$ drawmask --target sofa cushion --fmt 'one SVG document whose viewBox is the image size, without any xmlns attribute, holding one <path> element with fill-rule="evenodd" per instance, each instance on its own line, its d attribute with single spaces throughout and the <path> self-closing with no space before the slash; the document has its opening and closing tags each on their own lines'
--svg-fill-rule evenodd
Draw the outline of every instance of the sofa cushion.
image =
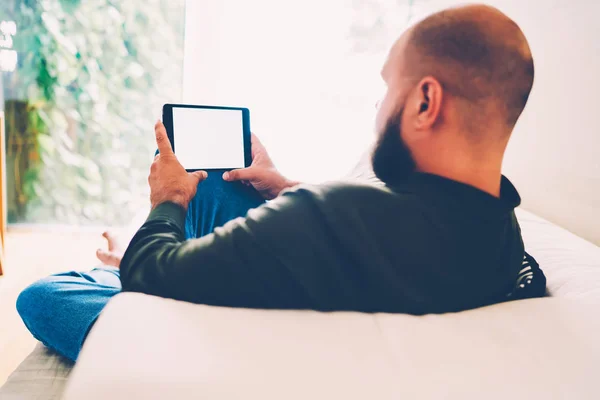
<svg viewBox="0 0 600 400">
<path fill-rule="evenodd" d="M 600 302 L 600 247 L 588 242 L 568 231 L 523 209 L 517 209 L 516 213 L 521 227 L 526 251 L 532 255 L 538 262 L 546 277 L 548 290 L 551 296 L 564 297 L 591 298 Z"/>
</svg>

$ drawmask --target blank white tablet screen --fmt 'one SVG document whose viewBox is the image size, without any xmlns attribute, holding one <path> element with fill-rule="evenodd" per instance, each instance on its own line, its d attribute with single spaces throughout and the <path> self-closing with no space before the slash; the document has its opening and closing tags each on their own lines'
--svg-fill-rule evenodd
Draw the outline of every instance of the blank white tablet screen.
<svg viewBox="0 0 600 400">
<path fill-rule="evenodd" d="M 180 107 L 173 107 L 172 111 L 173 119 L 173 133 L 175 145 L 175 153 L 178 159 L 185 169 L 219 169 L 244 168 L 243 119 L 241 110 L 207 109 Z"/>
</svg>

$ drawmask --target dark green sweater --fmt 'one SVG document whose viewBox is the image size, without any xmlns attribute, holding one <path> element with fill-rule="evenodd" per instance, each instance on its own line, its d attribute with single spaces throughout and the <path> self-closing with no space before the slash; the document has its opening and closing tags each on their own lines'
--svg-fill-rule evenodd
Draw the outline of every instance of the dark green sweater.
<svg viewBox="0 0 600 400">
<path fill-rule="evenodd" d="M 437 313 L 463 310 L 501 301 L 512 289 L 523 261 L 524 247 L 514 209 L 521 201 L 512 184 L 503 176 L 500 199 L 472 187 L 434 175 L 415 173 L 404 184 L 391 188 L 340 182 L 321 186 L 301 186 L 286 192 L 273 201 L 249 212 L 247 217 L 231 221 L 208 236 L 188 241 L 184 240 L 184 209 L 172 203 L 157 205 L 130 244 L 120 265 L 123 289 L 204 304 L 237 307 L 289 309 L 350 310 L 370 312 Z"/>
</svg>

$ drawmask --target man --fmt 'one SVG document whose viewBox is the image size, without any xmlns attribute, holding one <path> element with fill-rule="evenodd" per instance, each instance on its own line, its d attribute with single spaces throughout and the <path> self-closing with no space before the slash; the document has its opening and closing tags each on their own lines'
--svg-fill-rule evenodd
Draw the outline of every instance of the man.
<svg viewBox="0 0 600 400">
<path fill-rule="evenodd" d="M 162 123 L 156 123 L 155 134 L 160 153 L 152 164 L 149 180 L 152 211 L 122 256 L 109 236 L 109 252 L 99 251 L 99 259 L 120 269 L 104 267 L 85 273 L 69 272 L 36 282 L 22 293 L 16 306 L 33 336 L 70 358 L 75 360 L 87 333 L 108 300 L 123 289 L 204 304 L 237 307 L 392 312 L 418 314 L 458 311 L 503 301 L 516 285 L 525 251 L 514 209 L 521 201 L 514 187 L 501 173 L 502 160 L 511 132 L 527 101 L 533 83 L 533 60 L 526 40 L 518 25 L 494 8 L 478 5 L 451 9 L 430 16 L 405 32 L 392 48 L 381 74 L 388 88 L 379 108 L 376 123 L 378 140 L 372 156 L 373 171 L 386 187 L 349 183 L 339 183 L 317 186 L 298 185 L 280 176 L 260 142 L 254 137 L 252 167 L 209 176 L 204 172 L 187 173 L 175 158 Z M 234 181 L 249 181 L 253 189 Z"/>
</svg>

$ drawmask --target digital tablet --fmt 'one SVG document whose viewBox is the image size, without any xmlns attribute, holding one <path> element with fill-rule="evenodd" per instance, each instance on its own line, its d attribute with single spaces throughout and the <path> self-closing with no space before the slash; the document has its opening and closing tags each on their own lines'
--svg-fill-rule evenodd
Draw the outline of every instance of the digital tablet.
<svg viewBox="0 0 600 400">
<path fill-rule="evenodd" d="M 163 122 L 175 154 L 182 165 L 187 171 L 202 170 L 227 170 L 248 167 L 251 163 L 251 146 L 249 112 L 248 108 L 195 105 L 172 104 L 164 104 L 163 109 Z"/>
</svg>

